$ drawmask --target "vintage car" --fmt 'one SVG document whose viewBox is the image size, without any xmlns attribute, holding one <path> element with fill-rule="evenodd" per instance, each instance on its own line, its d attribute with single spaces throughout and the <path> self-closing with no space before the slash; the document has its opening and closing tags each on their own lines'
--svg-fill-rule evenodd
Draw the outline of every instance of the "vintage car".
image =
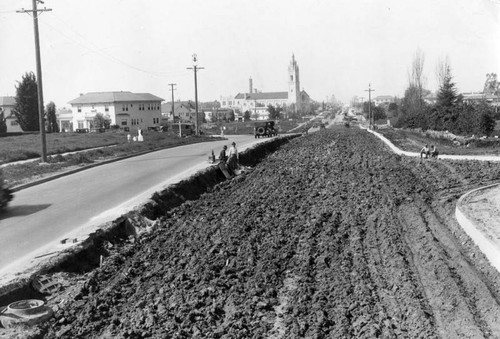
<svg viewBox="0 0 500 339">
<path fill-rule="evenodd" d="M 255 138 L 276 136 L 278 135 L 278 131 L 275 127 L 275 121 L 270 120 L 268 121 L 263 121 L 255 122 L 254 127 L 254 134 Z"/>
</svg>

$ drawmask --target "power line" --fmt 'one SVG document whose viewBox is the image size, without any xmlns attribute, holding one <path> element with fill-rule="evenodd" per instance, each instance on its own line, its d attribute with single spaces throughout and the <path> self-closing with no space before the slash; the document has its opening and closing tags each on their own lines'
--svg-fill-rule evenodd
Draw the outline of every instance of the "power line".
<svg viewBox="0 0 500 339">
<path fill-rule="evenodd" d="M 38 22 L 38 13 L 41 12 L 52 11 L 52 9 L 37 9 L 37 2 L 44 3 L 40 0 L 32 0 L 32 10 L 25 10 L 24 8 L 15 12 L 20 13 L 32 13 L 33 15 L 34 31 L 36 59 L 37 73 L 37 85 L 38 103 L 39 125 L 42 147 L 42 153 L 41 162 L 47 162 L 47 150 L 46 143 L 44 111 L 43 91 L 42 78 L 41 62 L 40 47 L 39 37 Z"/>
<path fill-rule="evenodd" d="M 124 61 L 113 55 L 109 53 L 104 51 L 101 47 L 97 45 L 93 42 L 89 40 L 83 35 L 55 14 L 55 18 L 64 25 L 77 36 L 81 39 L 82 42 L 76 40 L 72 38 L 55 27 L 50 25 L 50 24 L 43 22 L 73 42 L 85 48 L 91 52 L 93 52 L 108 60 L 121 65 L 143 73 L 158 77 L 175 76 L 182 76 L 186 74 L 183 72 L 155 72 L 144 69 L 133 65 Z"/>
</svg>

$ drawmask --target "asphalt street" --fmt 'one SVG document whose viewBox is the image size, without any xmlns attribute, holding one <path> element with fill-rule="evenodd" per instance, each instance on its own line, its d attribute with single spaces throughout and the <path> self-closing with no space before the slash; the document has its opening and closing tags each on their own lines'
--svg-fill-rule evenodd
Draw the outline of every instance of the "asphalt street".
<svg viewBox="0 0 500 339">
<path fill-rule="evenodd" d="M 39 260 L 72 245 L 71 241 L 60 243 L 65 238 L 82 240 L 91 232 L 104 223 L 113 220 L 147 200 L 153 193 L 181 180 L 208 166 L 208 156 L 213 149 L 217 157 L 224 143 L 229 146 L 235 140 L 240 152 L 254 144 L 268 139 L 255 139 L 253 135 L 241 135 L 239 136 L 228 136 L 228 140 L 195 144 L 162 150 L 92 168 L 16 192 L 6 212 L 0 218 L 0 281 L 33 265 Z"/>
</svg>

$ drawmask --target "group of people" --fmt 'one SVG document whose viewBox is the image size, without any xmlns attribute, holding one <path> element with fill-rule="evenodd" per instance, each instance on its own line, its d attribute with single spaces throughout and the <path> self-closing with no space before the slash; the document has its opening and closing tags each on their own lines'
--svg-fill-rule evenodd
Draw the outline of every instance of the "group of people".
<svg viewBox="0 0 500 339">
<path fill-rule="evenodd" d="M 421 160 L 423 157 L 428 158 L 437 158 L 439 154 L 435 146 L 433 145 L 429 148 L 427 144 L 421 149 L 420 154 Z"/>
<path fill-rule="evenodd" d="M 237 148 L 235 142 L 232 142 L 231 146 L 227 152 L 227 145 L 224 145 L 219 155 L 219 161 L 220 165 L 221 163 L 226 165 L 231 174 L 234 174 L 236 170 L 240 168 L 239 161 L 239 156 Z"/>
</svg>

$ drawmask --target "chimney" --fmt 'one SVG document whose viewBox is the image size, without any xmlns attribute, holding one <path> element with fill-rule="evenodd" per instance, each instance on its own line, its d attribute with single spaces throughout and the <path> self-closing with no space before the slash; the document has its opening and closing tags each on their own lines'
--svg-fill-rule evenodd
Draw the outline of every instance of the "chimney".
<svg viewBox="0 0 500 339">
<path fill-rule="evenodd" d="M 253 93 L 253 82 L 251 76 L 249 79 L 249 93 Z"/>
</svg>

